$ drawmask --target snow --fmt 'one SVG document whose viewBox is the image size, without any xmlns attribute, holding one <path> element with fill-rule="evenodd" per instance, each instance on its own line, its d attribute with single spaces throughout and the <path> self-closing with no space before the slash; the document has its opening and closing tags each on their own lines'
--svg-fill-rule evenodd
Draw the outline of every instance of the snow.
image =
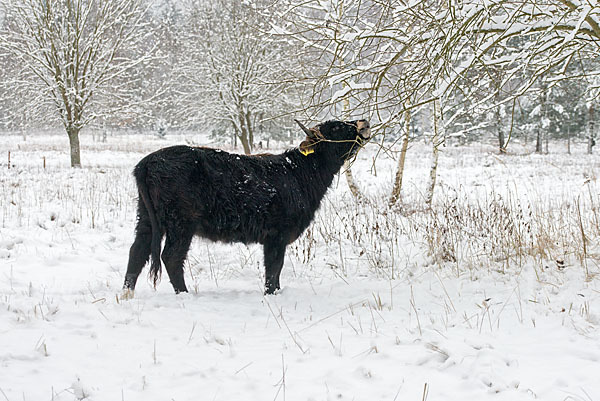
<svg viewBox="0 0 600 401">
<path fill-rule="evenodd" d="M 26 139 L 10 137 L 0 143 L 0 156 L 11 150 L 12 169 L 0 168 L 0 399 L 13 400 L 396 400 L 595 400 L 600 392 L 598 369 L 600 362 L 600 290 L 597 262 L 588 260 L 589 275 L 572 254 L 564 262 L 526 259 L 522 266 L 485 264 L 464 267 L 436 262 L 428 253 L 420 233 L 409 230 L 419 217 L 401 217 L 377 205 L 354 205 L 342 176 L 334 184 L 308 232 L 288 248 L 282 276 L 282 292 L 263 297 L 262 248 L 194 240 L 186 268 L 189 294 L 175 295 L 165 275 L 156 290 L 141 276 L 133 300 L 120 299 L 128 253 L 133 237 L 136 193 L 131 173 L 136 162 L 150 151 L 185 140 L 178 136 L 164 141 L 143 136 L 110 136 L 107 143 L 94 143 L 89 136 L 82 136 L 84 169 L 69 169 L 66 136 L 31 135 Z M 457 193 L 474 200 L 512 195 L 544 205 L 583 198 L 597 192 L 598 158 L 580 153 L 569 158 L 557 144 L 548 156 L 526 154 L 514 143 L 517 155 L 499 156 L 486 145 L 441 148 L 436 202 Z M 390 193 L 395 161 L 382 152 L 372 168 L 377 145 L 370 144 L 360 153 L 352 168 L 360 188 L 375 199 Z M 404 190 L 407 209 L 423 195 L 429 171 L 430 147 L 425 144 L 412 144 L 408 152 Z M 590 253 L 596 252 L 594 240 L 590 233 Z M 366 225 L 378 223 L 378 235 Z"/>
<path fill-rule="evenodd" d="M 332 97 L 331 102 L 333 103 L 342 98 L 348 95 L 351 91 L 358 90 L 372 89 L 372 84 L 368 83 L 357 83 L 353 81 L 349 81 L 345 83 L 345 87 L 335 92 Z M 339 77 L 335 77 L 334 79 L 330 80 L 330 85 L 333 86 L 336 82 Z"/>
</svg>

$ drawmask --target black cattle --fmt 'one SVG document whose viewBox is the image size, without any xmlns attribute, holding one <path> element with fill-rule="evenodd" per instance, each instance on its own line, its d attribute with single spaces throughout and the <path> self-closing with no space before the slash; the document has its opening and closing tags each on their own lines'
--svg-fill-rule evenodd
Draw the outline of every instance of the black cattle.
<svg viewBox="0 0 600 401">
<path fill-rule="evenodd" d="M 184 279 L 183 264 L 194 235 L 222 242 L 260 243 L 264 246 L 265 282 L 265 293 L 270 294 L 280 288 L 279 278 L 283 263 L 286 246 L 298 238 L 310 223 L 325 193 L 346 159 L 353 155 L 370 134 L 369 123 L 365 120 L 347 122 L 329 121 L 308 129 L 298 122 L 308 137 L 298 147 L 276 155 L 269 154 L 250 156 L 233 154 L 210 148 L 179 146 L 164 148 L 146 156 L 135 167 L 134 172 L 139 194 L 135 242 L 131 246 L 124 286 L 124 297 L 132 296 L 138 276 L 151 255 L 150 274 L 156 286 L 161 270 L 161 257 L 176 293 L 187 291 Z M 166 235 L 164 248 L 161 255 L 161 240 Z"/>
</svg>

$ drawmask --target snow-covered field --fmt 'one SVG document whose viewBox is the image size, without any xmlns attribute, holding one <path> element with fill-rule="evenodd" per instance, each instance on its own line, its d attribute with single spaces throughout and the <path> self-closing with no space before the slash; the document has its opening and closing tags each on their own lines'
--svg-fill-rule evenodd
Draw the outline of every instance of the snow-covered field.
<svg viewBox="0 0 600 401">
<path fill-rule="evenodd" d="M 335 182 L 310 230 L 288 249 L 282 276 L 282 292 L 263 297 L 262 251 L 258 246 L 216 244 L 196 239 L 185 271 L 190 293 L 175 296 L 166 276 L 155 291 L 148 281 L 140 278 L 133 301 L 119 299 L 134 225 L 136 192 L 131 175 L 132 166 L 146 153 L 172 143 L 185 143 L 183 136 L 160 140 L 142 135 L 109 137 L 106 144 L 83 137 L 82 170 L 68 169 L 66 136 L 39 135 L 27 137 L 3 136 L 0 152 L 0 401 L 103 400 L 247 400 L 600 400 L 600 247 L 598 156 L 567 155 L 557 146 L 549 156 L 518 154 L 498 156 L 490 146 L 444 147 L 440 156 L 439 183 L 432 212 L 422 208 L 429 167 L 429 147 L 417 143 L 408 151 L 403 206 L 389 211 L 385 198 L 391 189 L 395 163 L 385 151 L 373 162 L 378 146 L 371 144 L 361 152 L 352 170 L 369 201 L 358 205 L 350 196 L 343 178 Z M 200 143 L 203 138 L 189 137 L 187 142 Z M 13 166 L 7 169 L 8 150 Z"/>
</svg>

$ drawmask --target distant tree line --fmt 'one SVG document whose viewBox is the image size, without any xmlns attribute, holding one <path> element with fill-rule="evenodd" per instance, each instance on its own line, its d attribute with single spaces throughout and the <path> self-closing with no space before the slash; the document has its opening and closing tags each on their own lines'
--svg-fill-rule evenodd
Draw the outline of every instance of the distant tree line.
<svg viewBox="0 0 600 401">
<path fill-rule="evenodd" d="M 196 129 L 240 143 L 246 153 L 251 153 L 260 139 L 284 139 L 291 131 L 294 111 L 299 107 L 299 81 L 293 78 L 296 51 L 291 43 L 268 33 L 274 23 L 258 6 L 245 2 L 222 0 L 158 0 L 0 0 L 0 130 L 15 130 L 63 126 L 70 140 L 72 167 L 80 166 L 79 134 L 86 127 L 110 129 L 141 129 L 163 134 L 169 130 Z"/>
<path fill-rule="evenodd" d="M 495 141 L 500 152 L 507 152 L 512 138 L 526 138 L 538 152 L 544 152 L 548 139 L 586 140 L 591 154 L 598 130 L 600 74 L 600 4 L 586 0 L 475 0 L 470 2 L 381 0 L 259 0 L 245 1 L 223 0 L 0 0 L 0 127 L 6 131 L 61 124 L 72 141 L 72 165 L 80 164 L 73 144 L 84 127 L 134 128 L 163 132 L 189 128 L 212 132 L 215 137 L 239 143 L 247 154 L 254 151 L 257 141 L 270 138 L 285 139 L 292 130 L 292 117 L 308 119 L 368 117 L 372 120 L 375 134 L 404 148 L 409 139 L 424 133 L 433 143 L 434 151 L 450 136 L 466 141 Z"/>
</svg>

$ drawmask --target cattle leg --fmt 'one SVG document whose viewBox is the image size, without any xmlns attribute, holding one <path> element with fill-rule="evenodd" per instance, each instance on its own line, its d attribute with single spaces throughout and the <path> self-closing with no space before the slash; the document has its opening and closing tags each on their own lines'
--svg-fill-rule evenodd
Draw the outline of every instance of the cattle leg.
<svg viewBox="0 0 600 401">
<path fill-rule="evenodd" d="M 276 290 L 280 289 L 279 277 L 283 266 L 286 245 L 278 241 L 272 241 L 264 244 L 265 283 L 265 294 L 273 294 Z"/>
<path fill-rule="evenodd" d="M 183 265 L 187 255 L 191 242 L 193 236 L 193 232 L 177 232 L 177 234 L 171 234 L 167 232 L 165 244 L 161 257 L 163 261 L 171 283 L 174 289 L 175 293 L 186 292 L 188 291 L 185 284 Z"/>
<path fill-rule="evenodd" d="M 132 296 L 138 278 L 144 266 L 148 261 L 151 250 L 151 242 L 152 232 L 150 223 L 147 215 L 140 215 L 136 228 L 136 233 L 134 242 L 130 248 L 128 265 L 123 287 L 125 291 L 124 298 L 127 298 Z"/>
</svg>

